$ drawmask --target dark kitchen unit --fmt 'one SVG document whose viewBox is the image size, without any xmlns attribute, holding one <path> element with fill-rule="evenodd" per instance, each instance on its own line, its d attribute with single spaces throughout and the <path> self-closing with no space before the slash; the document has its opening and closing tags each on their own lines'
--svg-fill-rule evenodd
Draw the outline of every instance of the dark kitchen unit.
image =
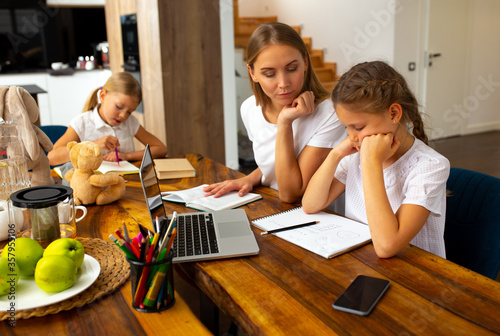
<svg viewBox="0 0 500 336">
<path fill-rule="evenodd" d="M 1 0 L 0 5 L 0 73 L 40 72 L 50 68 L 51 62 L 58 62 L 69 63 L 70 68 L 75 66 L 79 56 L 94 56 L 97 60 L 101 59 L 100 54 L 95 48 L 99 43 L 107 40 L 104 8 L 69 8 L 47 7 L 44 1 L 21 1 Z"/>
<path fill-rule="evenodd" d="M 139 56 L 139 46 L 137 26 L 137 14 L 129 14 L 127 15 L 123 15 L 120 17 L 122 33 L 122 38 L 123 52 L 124 58 L 122 67 L 126 71 L 130 73 L 141 83 L 140 67 Z M 143 103 L 141 102 L 135 111 L 143 113 Z"/>
</svg>

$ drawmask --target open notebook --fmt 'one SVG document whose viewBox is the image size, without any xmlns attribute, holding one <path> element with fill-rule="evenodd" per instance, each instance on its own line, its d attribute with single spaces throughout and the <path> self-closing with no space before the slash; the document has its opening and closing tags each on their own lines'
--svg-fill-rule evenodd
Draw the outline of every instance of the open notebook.
<svg viewBox="0 0 500 336">
<path fill-rule="evenodd" d="M 100 166 L 97 170 L 98 171 L 104 174 L 108 172 L 115 172 L 121 175 L 128 174 L 134 174 L 139 173 L 139 168 L 127 161 L 120 161 L 120 163 L 109 161 L 103 161 Z M 62 174 L 62 170 L 61 170 L 63 166 L 59 166 L 53 168 L 56 173 L 62 178 L 63 178 Z"/>
<path fill-rule="evenodd" d="M 162 192 L 163 200 L 172 202 L 183 203 L 188 207 L 198 210 L 205 211 L 212 211 L 232 209 L 247 204 L 263 198 L 260 194 L 252 193 L 248 193 L 243 196 L 239 196 L 237 191 L 230 192 L 217 198 L 212 196 L 206 197 L 202 188 L 208 184 L 204 184 L 197 187 L 183 190 Z"/>
<path fill-rule="evenodd" d="M 306 214 L 300 206 L 293 209 L 251 221 L 253 225 L 263 230 L 268 231 L 299 224 L 315 221 L 320 221 L 315 225 L 274 233 L 279 237 L 326 258 L 331 258 L 361 246 L 371 241 L 371 237 L 368 225 L 337 215 L 324 212 L 323 211 L 315 214 Z"/>
</svg>

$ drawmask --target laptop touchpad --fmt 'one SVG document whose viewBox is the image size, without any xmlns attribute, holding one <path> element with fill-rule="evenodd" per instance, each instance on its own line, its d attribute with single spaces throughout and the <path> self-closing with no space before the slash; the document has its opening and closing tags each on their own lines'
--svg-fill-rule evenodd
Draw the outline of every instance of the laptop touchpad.
<svg viewBox="0 0 500 336">
<path fill-rule="evenodd" d="M 221 238 L 228 238 L 248 235 L 249 233 L 249 229 L 246 222 L 227 222 L 223 223 L 218 223 L 219 233 Z"/>
</svg>

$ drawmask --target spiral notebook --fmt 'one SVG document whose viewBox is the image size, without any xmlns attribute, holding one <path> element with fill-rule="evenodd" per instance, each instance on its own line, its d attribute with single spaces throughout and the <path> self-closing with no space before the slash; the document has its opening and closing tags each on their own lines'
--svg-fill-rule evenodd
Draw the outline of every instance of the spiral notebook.
<svg viewBox="0 0 500 336">
<path fill-rule="evenodd" d="M 368 225 L 337 215 L 321 211 L 315 214 L 306 214 L 300 206 L 293 209 L 272 215 L 260 218 L 252 221 L 253 225 L 263 230 L 267 231 L 304 223 L 315 221 L 319 221 L 318 224 L 286 231 L 274 233 L 275 235 L 292 243 L 317 254 L 325 258 L 331 258 L 349 251 L 366 244 L 371 241 L 371 237 Z"/>
</svg>

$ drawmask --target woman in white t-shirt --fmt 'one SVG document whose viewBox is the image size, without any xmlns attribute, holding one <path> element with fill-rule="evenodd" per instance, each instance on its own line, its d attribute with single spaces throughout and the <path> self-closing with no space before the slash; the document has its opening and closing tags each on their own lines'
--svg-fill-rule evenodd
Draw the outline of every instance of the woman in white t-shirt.
<svg viewBox="0 0 500 336">
<path fill-rule="evenodd" d="M 287 202 L 295 202 L 302 196 L 311 177 L 333 147 L 345 137 L 345 128 L 340 124 L 333 108 L 333 104 L 328 99 L 329 93 L 319 81 L 312 67 L 308 50 L 301 37 L 292 27 L 279 22 L 263 23 L 254 31 L 249 41 L 247 52 L 247 66 L 254 95 L 246 100 L 241 106 L 241 115 L 253 147 L 254 156 L 258 168 L 245 177 L 214 184 L 204 188 L 208 195 L 220 196 L 232 190 L 237 190 L 241 196 L 249 192 L 255 185 L 262 184 L 277 189 L 281 200 Z"/>
<path fill-rule="evenodd" d="M 450 168 L 448 160 L 428 146 L 423 124 L 416 99 L 402 76 L 386 63 L 377 61 L 358 64 L 342 76 L 332 94 L 332 99 L 340 120 L 347 128 L 349 136 L 332 150 L 310 181 L 302 201 L 304 212 L 315 213 L 326 207 L 345 191 L 345 215 L 369 225 L 375 251 L 379 257 L 385 258 L 394 256 L 410 243 L 441 257 L 445 258 L 444 231 L 446 204 L 446 184 Z"/>
<path fill-rule="evenodd" d="M 133 140 L 135 136 L 142 144 L 149 144 L 153 157 L 165 157 L 167 153 L 167 148 L 157 137 L 144 129 L 132 114 L 142 100 L 141 86 L 131 73 L 119 72 L 112 75 L 103 86 L 92 91 L 88 98 L 84 108 L 84 112 L 73 119 L 64 135 L 55 143 L 52 151 L 47 154 L 51 165 L 58 165 L 70 161 L 69 152 L 66 147 L 69 142 L 91 141 L 99 145 L 105 161 L 116 161 L 116 154 L 114 150 L 116 148 L 120 160 L 134 161 L 142 159 L 144 150 L 135 151 Z"/>
</svg>

